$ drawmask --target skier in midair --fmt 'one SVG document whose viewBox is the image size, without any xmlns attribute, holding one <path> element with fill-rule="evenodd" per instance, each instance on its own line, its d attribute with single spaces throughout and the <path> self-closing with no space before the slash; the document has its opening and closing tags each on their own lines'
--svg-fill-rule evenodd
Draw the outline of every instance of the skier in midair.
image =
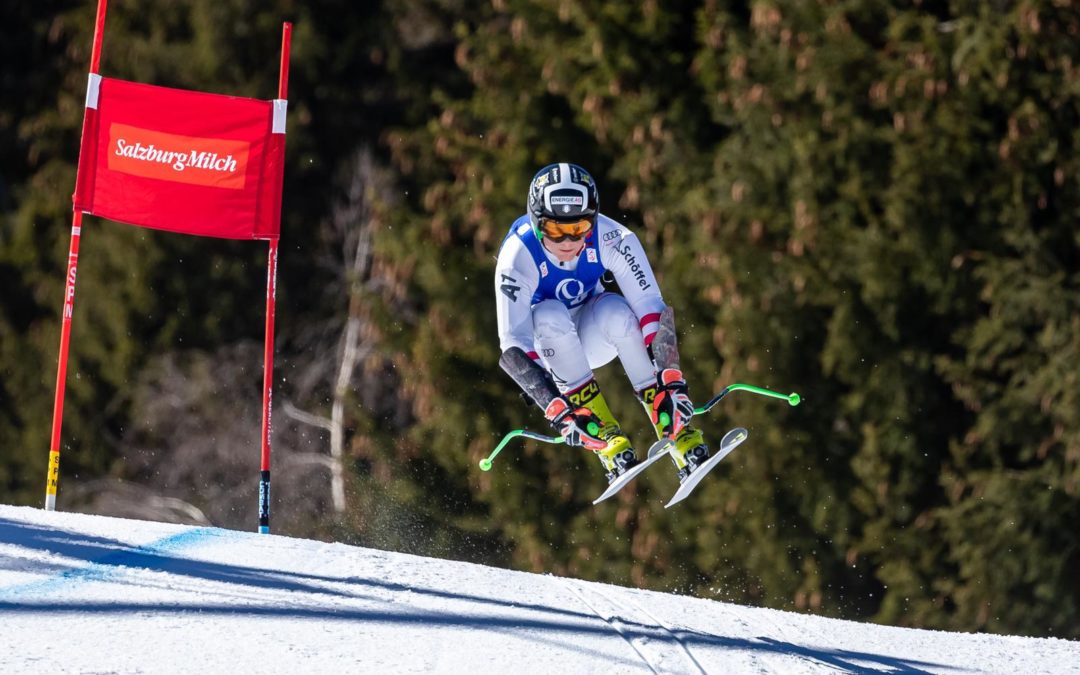
<svg viewBox="0 0 1080 675">
<path fill-rule="evenodd" d="M 592 176 L 578 164 L 560 163 L 544 167 L 532 178 L 527 198 L 527 213 L 514 220 L 500 248 L 494 277 L 502 367 L 540 408 L 567 443 L 593 450 L 602 462 L 610 483 L 640 461 L 608 406 L 592 372 L 618 357 L 659 438 L 673 438 L 676 447 L 671 453 L 681 481 L 710 456 L 700 431 L 688 424 L 694 410 L 679 363 L 672 308 L 665 305 L 651 267 L 636 234 L 600 212 L 597 186 Z M 605 291 L 602 276 L 617 283 L 619 293 Z"/>
</svg>

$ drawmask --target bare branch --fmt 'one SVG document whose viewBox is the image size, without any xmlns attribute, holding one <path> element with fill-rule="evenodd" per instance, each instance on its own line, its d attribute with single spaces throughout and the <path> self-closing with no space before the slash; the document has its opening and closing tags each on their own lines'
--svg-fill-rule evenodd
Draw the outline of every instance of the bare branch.
<svg viewBox="0 0 1080 675">
<path fill-rule="evenodd" d="M 301 423 L 331 431 L 332 431 L 332 423 L 330 419 L 309 413 L 299 409 L 291 401 L 287 400 L 283 402 L 283 410 L 286 415 L 295 420 Z"/>
</svg>

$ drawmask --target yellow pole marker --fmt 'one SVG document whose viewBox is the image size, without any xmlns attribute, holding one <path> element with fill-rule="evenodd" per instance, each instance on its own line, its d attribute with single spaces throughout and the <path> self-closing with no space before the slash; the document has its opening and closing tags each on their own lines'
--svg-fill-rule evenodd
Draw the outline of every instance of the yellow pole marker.
<svg viewBox="0 0 1080 675">
<path fill-rule="evenodd" d="M 53 511 L 55 507 L 59 475 L 59 464 L 60 454 L 59 450 L 51 450 L 49 454 L 49 462 L 47 474 L 46 495 L 46 510 Z"/>
</svg>

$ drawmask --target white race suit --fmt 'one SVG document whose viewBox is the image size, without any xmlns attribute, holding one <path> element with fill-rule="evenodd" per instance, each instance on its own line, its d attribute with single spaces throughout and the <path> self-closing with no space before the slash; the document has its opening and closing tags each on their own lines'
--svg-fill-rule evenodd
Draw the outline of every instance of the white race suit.
<svg viewBox="0 0 1080 675">
<path fill-rule="evenodd" d="M 647 348 L 658 330 L 660 316 L 665 307 L 656 278 L 637 237 L 631 230 L 600 213 L 578 257 L 562 263 L 538 241 L 527 214 L 517 219 L 511 227 L 498 254 L 495 277 L 498 331 L 502 352 L 516 346 L 541 364 L 550 374 L 561 393 L 573 391 L 593 378 L 593 369 L 605 365 L 618 356 L 636 392 L 656 383 L 656 370 Z M 622 294 L 605 292 L 601 277 L 609 271 Z"/>
</svg>

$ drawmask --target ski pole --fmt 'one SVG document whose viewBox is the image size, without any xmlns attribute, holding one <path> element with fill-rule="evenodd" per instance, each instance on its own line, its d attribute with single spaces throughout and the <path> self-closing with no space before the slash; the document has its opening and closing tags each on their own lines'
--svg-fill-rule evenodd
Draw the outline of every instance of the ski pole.
<svg viewBox="0 0 1080 675">
<path fill-rule="evenodd" d="M 701 415 L 712 409 L 720 400 L 733 391 L 745 391 L 769 397 L 785 400 L 793 407 L 799 405 L 801 398 L 799 394 L 793 393 L 787 395 L 767 389 L 747 384 L 736 383 L 726 387 L 702 406 L 695 408 L 694 415 Z M 495 458 L 513 437 L 522 436 L 543 442 L 554 444 L 564 443 L 565 439 L 560 436 L 548 436 L 522 429 L 518 429 L 507 433 L 488 457 L 480 460 L 479 465 L 482 471 L 489 471 Z M 660 420 L 662 426 L 667 426 L 670 422 L 666 417 L 666 413 L 662 413 Z"/>
<path fill-rule="evenodd" d="M 801 401 L 801 397 L 796 393 L 785 395 L 775 391 L 751 385 L 736 383 L 726 387 L 702 406 L 695 408 L 694 415 L 701 415 L 712 409 L 720 400 L 733 391 L 747 391 L 769 397 L 785 400 L 793 407 L 798 405 Z M 670 423 L 670 419 L 666 413 L 661 413 L 659 421 L 664 428 Z"/>
<path fill-rule="evenodd" d="M 507 433 L 488 457 L 480 460 L 479 465 L 480 469 L 486 472 L 490 470 L 492 466 L 492 461 L 509 442 L 513 437 L 522 436 L 547 443 L 556 444 L 564 443 L 565 439 L 561 436 L 547 436 L 534 432 L 523 429 L 518 429 Z"/>
<path fill-rule="evenodd" d="M 793 407 L 798 405 L 801 401 L 801 397 L 796 393 L 792 393 L 787 395 L 767 389 L 746 384 L 740 384 L 736 383 L 726 387 L 705 404 L 695 409 L 695 415 L 699 415 L 707 412 L 729 393 L 736 391 L 747 391 L 769 397 L 785 400 Z"/>
</svg>

